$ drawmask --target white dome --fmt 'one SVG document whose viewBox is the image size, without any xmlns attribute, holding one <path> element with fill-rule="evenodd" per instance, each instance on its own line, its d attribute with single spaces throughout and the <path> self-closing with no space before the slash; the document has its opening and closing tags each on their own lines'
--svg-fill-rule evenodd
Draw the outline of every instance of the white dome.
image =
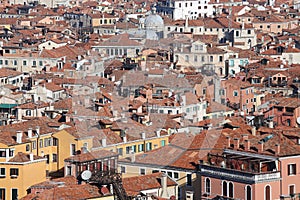
<svg viewBox="0 0 300 200">
<path fill-rule="evenodd" d="M 162 31 L 164 27 L 164 22 L 161 16 L 157 15 L 156 13 L 156 9 L 154 6 L 152 9 L 152 14 L 151 14 L 145 18 L 144 25 L 146 29 L 149 29 L 157 31 Z"/>
</svg>

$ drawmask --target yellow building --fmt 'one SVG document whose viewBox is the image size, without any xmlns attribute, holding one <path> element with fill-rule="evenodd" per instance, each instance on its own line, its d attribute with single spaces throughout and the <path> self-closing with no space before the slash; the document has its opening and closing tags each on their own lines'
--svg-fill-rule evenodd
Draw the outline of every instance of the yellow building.
<svg viewBox="0 0 300 200">
<path fill-rule="evenodd" d="M 46 180 L 46 170 L 45 172 L 46 164 L 46 159 L 38 156 L 34 156 L 33 154 L 27 154 L 19 152 L 13 157 L 7 161 L 0 161 L 0 199 L 16 199 L 21 198 L 27 194 L 27 191 L 31 185 L 41 182 Z"/>
</svg>

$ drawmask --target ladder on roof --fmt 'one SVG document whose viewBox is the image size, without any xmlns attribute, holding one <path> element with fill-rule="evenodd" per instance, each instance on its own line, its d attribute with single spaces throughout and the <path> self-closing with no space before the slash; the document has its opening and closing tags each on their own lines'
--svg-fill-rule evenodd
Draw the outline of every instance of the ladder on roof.
<svg viewBox="0 0 300 200">
<path fill-rule="evenodd" d="M 114 191 L 114 192 L 117 196 L 117 199 L 122 200 L 129 200 L 131 199 L 127 194 L 123 186 L 122 182 L 122 178 L 120 173 L 116 173 L 115 171 L 98 171 L 94 172 L 89 180 L 90 184 L 92 182 L 101 185 L 105 185 L 112 184 Z"/>
</svg>

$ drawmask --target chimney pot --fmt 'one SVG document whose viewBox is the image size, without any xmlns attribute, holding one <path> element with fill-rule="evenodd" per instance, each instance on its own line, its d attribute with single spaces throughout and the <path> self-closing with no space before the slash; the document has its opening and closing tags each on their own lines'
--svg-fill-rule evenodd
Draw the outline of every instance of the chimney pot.
<svg viewBox="0 0 300 200">
<path fill-rule="evenodd" d="M 275 147 L 276 145 L 276 150 L 275 154 L 278 155 L 280 154 L 280 144 L 276 144 Z"/>
<path fill-rule="evenodd" d="M 22 131 L 17 131 L 16 140 L 16 141 L 18 144 L 22 143 L 22 139 L 23 133 Z"/>
<path fill-rule="evenodd" d="M 29 154 L 30 160 L 31 161 L 35 160 L 34 159 L 34 156 L 32 152 Z"/>
<path fill-rule="evenodd" d="M 260 153 L 264 151 L 264 143 L 262 141 L 260 144 L 259 142 L 259 147 L 258 152 Z"/>
<path fill-rule="evenodd" d="M 107 138 L 103 138 L 101 142 L 103 147 L 106 147 L 107 146 L 106 139 Z"/>
<path fill-rule="evenodd" d="M 252 127 L 251 132 L 253 136 L 256 136 L 256 127 Z"/>
<path fill-rule="evenodd" d="M 39 135 L 40 135 L 40 127 L 38 126 L 36 126 L 36 134 Z"/>
<path fill-rule="evenodd" d="M 227 143 L 227 148 L 230 148 L 231 143 L 231 139 L 228 135 L 228 137 L 226 137 Z"/>
<path fill-rule="evenodd" d="M 28 128 L 28 138 L 32 138 L 32 128 Z"/>
</svg>

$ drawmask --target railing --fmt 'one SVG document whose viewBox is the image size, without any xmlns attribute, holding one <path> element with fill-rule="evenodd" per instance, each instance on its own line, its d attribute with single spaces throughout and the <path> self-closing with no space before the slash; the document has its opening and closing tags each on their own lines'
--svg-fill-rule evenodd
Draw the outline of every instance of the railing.
<svg viewBox="0 0 300 200">
<path fill-rule="evenodd" d="M 255 183 L 272 181 L 276 180 L 280 180 L 280 172 L 269 172 L 253 173 L 246 171 L 242 171 L 225 168 L 207 165 L 199 165 L 199 169 L 201 174 L 206 176 L 215 177 L 219 179 L 225 179 L 234 181 L 239 182 L 251 184 Z"/>
</svg>

